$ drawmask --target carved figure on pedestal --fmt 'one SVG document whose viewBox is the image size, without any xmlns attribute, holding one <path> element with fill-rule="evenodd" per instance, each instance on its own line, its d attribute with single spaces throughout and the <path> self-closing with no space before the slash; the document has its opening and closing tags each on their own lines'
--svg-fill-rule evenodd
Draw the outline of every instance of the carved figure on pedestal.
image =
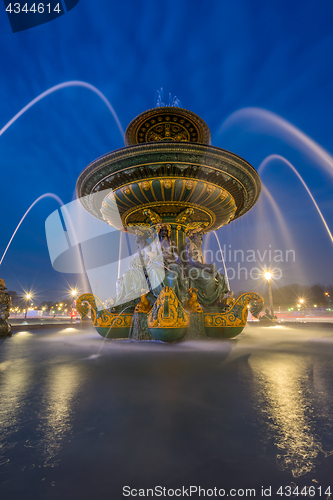
<svg viewBox="0 0 333 500">
<path fill-rule="evenodd" d="M 188 287 L 188 283 L 179 257 L 177 247 L 174 241 L 172 241 L 170 237 L 171 233 L 171 228 L 170 224 L 163 224 L 161 223 L 156 225 L 156 230 L 159 236 L 159 241 L 154 245 L 159 245 L 159 249 L 152 245 L 152 250 L 155 250 L 157 255 L 161 256 L 158 261 L 153 258 L 148 264 L 147 269 L 153 289 L 154 294 L 157 298 L 163 287 L 167 286 L 172 288 L 181 301 Z"/>
<path fill-rule="evenodd" d="M 138 246 L 138 251 L 131 259 L 127 270 L 122 277 L 118 279 L 116 286 L 117 290 L 117 294 L 114 302 L 116 305 L 134 300 L 138 298 L 142 295 L 142 291 L 148 291 L 149 287 L 149 281 L 146 276 L 145 271 L 147 265 L 150 257 L 149 254 L 149 244 L 148 240 L 150 236 L 149 232 L 140 228 L 136 228 L 135 236 L 134 239 Z"/>
<path fill-rule="evenodd" d="M 221 301 L 223 297 L 229 290 L 224 276 L 216 271 L 216 266 L 213 264 L 204 264 L 201 248 L 203 240 L 203 230 L 193 231 L 189 233 L 186 245 L 186 260 L 187 274 L 189 278 L 191 287 L 197 289 L 198 302 L 204 306 L 214 305 Z"/>
</svg>

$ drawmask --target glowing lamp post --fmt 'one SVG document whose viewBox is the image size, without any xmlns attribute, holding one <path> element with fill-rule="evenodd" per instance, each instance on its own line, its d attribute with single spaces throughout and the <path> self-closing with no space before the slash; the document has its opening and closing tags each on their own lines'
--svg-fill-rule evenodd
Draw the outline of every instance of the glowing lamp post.
<svg viewBox="0 0 333 500">
<path fill-rule="evenodd" d="M 26 294 L 25 299 L 26 297 L 26 305 L 25 316 L 25 320 L 27 317 L 27 312 L 29 305 L 29 301 L 31 298 L 31 294 L 27 293 L 29 294 Z"/>
<path fill-rule="evenodd" d="M 267 280 L 269 297 L 270 309 L 270 311 L 272 319 L 274 319 L 274 314 L 273 303 L 271 286 L 272 274 L 269 272 L 265 272 L 265 279 Z"/>
<path fill-rule="evenodd" d="M 71 308 L 70 314 L 71 318 L 70 321 L 72 324 L 73 320 L 73 309 L 75 306 L 75 297 L 77 296 L 77 292 L 74 288 L 72 291 L 71 289 L 71 295 L 73 299 L 73 302 Z"/>
</svg>

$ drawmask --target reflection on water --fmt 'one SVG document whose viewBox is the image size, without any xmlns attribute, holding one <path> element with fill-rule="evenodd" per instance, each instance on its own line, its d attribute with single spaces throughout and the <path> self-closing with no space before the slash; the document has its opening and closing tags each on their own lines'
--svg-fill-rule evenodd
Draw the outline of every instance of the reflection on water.
<svg viewBox="0 0 333 500">
<path fill-rule="evenodd" d="M 312 366 L 308 363 L 307 359 L 296 356 L 277 353 L 265 358 L 257 356 L 250 356 L 249 363 L 253 371 L 256 388 L 259 392 L 260 406 L 267 415 L 268 435 L 274 435 L 275 444 L 280 451 L 277 455 L 277 467 L 282 470 L 289 470 L 295 478 L 314 470 L 317 460 L 319 452 L 328 453 L 323 452 L 321 441 L 315 433 L 316 422 L 313 416 L 313 410 L 308 392 L 312 379 Z"/>
<path fill-rule="evenodd" d="M 19 452 L 22 458 L 22 463 L 26 463 L 24 457 L 30 462 L 35 452 L 42 459 L 45 465 L 52 466 L 50 461 L 59 452 L 72 428 L 75 398 L 82 378 L 81 369 L 77 364 L 65 362 L 60 357 L 59 362 L 53 360 L 43 359 L 37 349 L 28 350 L 33 344 L 33 335 L 27 332 L 17 334 L 5 344 L 1 353 L 0 364 L 0 466 L 11 469 L 13 464 L 11 457 Z M 20 429 L 25 429 L 29 432 L 23 438 Z M 25 464 L 22 470 L 26 468 Z"/>
<path fill-rule="evenodd" d="M 0 362 L 0 455 L 0 465 L 6 464 L 9 460 L 5 455 L 6 451 L 16 445 L 15 439 L 12 438 L 16 431 L 21 419 L 21 413 L 22 401 L 26 399 L 31 379 L 31 374 L 32 368 L 28 357 L 17 357 L 17 345 L 13 342 L 7 346 L 7 360 Z M 26 331 L 20 338 L 28 339 L 29 335 Z"/>
<path fill-rule="evenodd" d="M 79 368 L 75 365 L 60 364 L 52 366 L 48 372 L 48 376 L 43 393 L 43 405 L 39 417 L 40 422 L 37 428 L 38 433 L 43 433 L 39 440 L 38 447 L 45 459 L 45 464 L 52 466 L 57 464 L 50 464 L 50 460 L 55 457 L 61 448 L 64 437 L 71 431 L 73 411 L 73 401 L 79 385 L 80 379 Z"/>
</svg>

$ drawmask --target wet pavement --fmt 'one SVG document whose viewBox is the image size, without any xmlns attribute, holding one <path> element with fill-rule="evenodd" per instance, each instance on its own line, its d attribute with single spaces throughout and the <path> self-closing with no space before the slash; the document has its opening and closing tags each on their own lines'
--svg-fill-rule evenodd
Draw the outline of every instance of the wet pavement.
<svg viewBox="0 0 333 500">
<path fill-rule="evenodd" d="M 135 489 L 161 486 L 171 490 L 193 486 L 224 491 L 226 496 L 245 497 L 244 489 L 254 488 L 256 498 L 263 498 L 262 488 L 272 487 L 271 498 L 288 498 L 289 488 L 313 486 L 311 498 L 328 498 L 326 487 L 330 486 L 333 497 L 333 326 L 285 326 L 263 327 L 253 324 L 246 327 L 236 339 L 221 341 L 188 341 L 170 345 L 152 342 L 105 341 L 89 327 L 76 325 L 42 330 L 17 331 L 11 338 L 0 340 L 0 499 L 8 499 L 122 499 L 124 485 Z M 283 495 L 276 494 L 281 485 Z M 192 499 L 199 495 L 192 490 Z"/>
</svg>

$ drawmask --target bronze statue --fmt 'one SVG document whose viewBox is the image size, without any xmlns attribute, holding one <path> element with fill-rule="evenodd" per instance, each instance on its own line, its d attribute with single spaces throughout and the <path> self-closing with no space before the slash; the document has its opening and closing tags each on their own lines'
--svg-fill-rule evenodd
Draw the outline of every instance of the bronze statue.
<svg viewBox="0 0 333 500">
<path fill-rule="evenodd" d="M 171 233 L 171 228 L 170 224 L 164 224 L 160 223 L 155 227 L 159 237 L 159 242 L 152 244 L 152 249 L 154 253 L 154 257 L 152 258 L 147 266 L 148 273 L 152 284 L 152 291 L 157 298 L 163 287 L 168 286 L 174 289 L 177 295 L 182 298 L 188 287 L 188 282 L 179 256 L 177 247 L 174 241 L 172 241 L 170 237 Z M 155 259 L 159 254 L 159 260 Z"/>
<path fill-rule="evenodd" d="M 150 236 L 149 232 L 140 228 L 136 228 L 134 239 L 138 246 L 138 250 L 131 259 L 127 270 L 122 277 L 118 279 L 116 286 L 117 292 L 116 298 L 110 300 L 111 304 L 118 305 L 118 304 L 127 303 L 140 297 L 141 295 L 149 290 L 149 279 L 146 271 L 146 267 L 151 256 L 151 252 L 149 252 L 149 245 L 148 240 Z"/>
<path fill-rule="evenodd" d="M 193 231 L 188 234 L 188 239 L 186 245 L 186 260 L 187 274 L 189 278 L 191 287 L 197 289 L 197 294 L 199 301 L 203 306 L 216 305 L 221 302 L 222 298 L 229 290 L 224 276 L 216 271 L 216 266 L 213 264 L 204 264 L 201 248 L 203 240 L 203 230 L 198 231 Z"/>
<path fill-rule="evenodd" d="M 12 335 L 11 326 L 9 322 L 8 323 L 8 318 L 10 315 L 11 299 L 10 295 L 6 292 L 5 281 L 2 279 L 0 279 L 0 337 L 6 337 Z"/>
</svg>

